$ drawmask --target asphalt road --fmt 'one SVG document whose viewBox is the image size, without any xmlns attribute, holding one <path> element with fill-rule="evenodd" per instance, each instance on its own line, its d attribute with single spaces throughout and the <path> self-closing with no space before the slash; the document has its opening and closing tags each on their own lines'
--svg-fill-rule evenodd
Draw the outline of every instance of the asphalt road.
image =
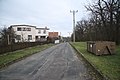
<svg viewBox="0 0 120 80">
<path fill-rule="evenodd" d="M 48 49 L 38 53 L 26 58 L 25 59 L 13 64 L 8 67 L 4 69 L 0 70 L 0 80 L 96 80 L 96 76 L 91 75 L 90 72 L 91 74 L 90 70 L 80 58 L 79 60 L 75 52 L 71 46 L 70 47 L 69 43 L 62 43 L 57 45 L 56 45 Z"/>
</svg>

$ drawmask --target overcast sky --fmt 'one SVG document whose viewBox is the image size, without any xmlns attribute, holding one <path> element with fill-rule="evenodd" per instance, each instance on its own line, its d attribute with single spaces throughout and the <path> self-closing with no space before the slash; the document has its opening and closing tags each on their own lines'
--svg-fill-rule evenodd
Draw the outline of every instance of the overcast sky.
<svg viewBox="0 0 120 80">
<path fill-rule="evenodd" d="M 76 21 L 78 21 L 82 19 L 87 18 L 88 14 L 84 6 L 91 2 L 89 1 L 91 0 L 0 0 L 0 26 L 6 25 L 7 26 L 13 25 L 16 24 L 21 24 L 34 25 L 38 27 L 43 27 L 48 26 L 46 27 L 50 28 L 50 31 L 56 31 L 61 32 L 62 37 L 63 36 L 68 36 L 70 32 L 71 33 L 73 29 L 72 22 L 72 13 L 70 13 L 70 10 L 78 10 L 78 13 L 76 13 Z"/>
</svg>

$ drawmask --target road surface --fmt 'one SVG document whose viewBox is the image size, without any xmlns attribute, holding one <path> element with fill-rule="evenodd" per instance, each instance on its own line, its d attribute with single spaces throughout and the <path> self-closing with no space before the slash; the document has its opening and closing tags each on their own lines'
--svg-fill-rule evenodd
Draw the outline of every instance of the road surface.
<svg viewBox="0 0 120 80">
<path fill-rule="evenodd" d="M 90 74 L 90 70 L 80 58 L 79 60 L 75 52 L 72 47 L 71 47 L 69 43 L 62 43 L 57 45 L 56 45 L 50 48 L 38 53 L 26 58 L 26 59 L 20 61 L 11 65 L 8 67 L 4 69 L 0 70 L 0 80 L 96 80 L 96 78 L 92 75 Z"/>
</svg>

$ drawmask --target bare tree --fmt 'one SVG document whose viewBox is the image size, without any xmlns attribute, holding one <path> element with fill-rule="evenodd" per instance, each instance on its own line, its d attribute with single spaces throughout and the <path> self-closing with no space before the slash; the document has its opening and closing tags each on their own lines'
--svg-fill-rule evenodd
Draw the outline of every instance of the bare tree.
<svg viewBox="0 0 120 80">
<path fill-rule="evenodd" d="M 15 37 L 15 33 L 12 29 L 4 27 L 4 28 L 0 30 L 1 39 L 0 42 L 1 45 L 4 46 L 11 44 L 15 43 L 14 42 Z"/>
<path fill-rule="evenodd" d="M 79 40 L 78 41 L 82 38 L 82 40 L 84 35 L 84 40 L 100 40 L 115 41 L 117 45 L 118 44 L 120 43 L 120 36 L 119 38 L 120 34 L 120 0 L 99 0 L 95 3 L 87 6 L 85 6 L 87 10 L 91 12 L 91 16 L 88 20 L 84 21 L 82 20 L 78 22 L 77 21 L 76 30 L 76 34 L 80 37 L 75 37 Z"/>
</svg>

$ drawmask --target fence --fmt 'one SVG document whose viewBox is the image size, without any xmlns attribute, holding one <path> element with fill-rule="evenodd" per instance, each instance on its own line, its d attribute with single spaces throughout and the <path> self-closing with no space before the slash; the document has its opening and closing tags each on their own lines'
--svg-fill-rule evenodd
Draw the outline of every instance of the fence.
<svg viewBox="0 0 120 80">
<path fill-rule="evenodd" d="M 47 44 L 47 42 L 26 42 L 22 43 L 17 43 L 10 45 L 4 46 L 0 46 L 0 54 L 2 54 L 7 52 L 11 52 L 17 50 L 23 49 L 29 47 L 30 47 L 38 45 Z"/>
</svg>

